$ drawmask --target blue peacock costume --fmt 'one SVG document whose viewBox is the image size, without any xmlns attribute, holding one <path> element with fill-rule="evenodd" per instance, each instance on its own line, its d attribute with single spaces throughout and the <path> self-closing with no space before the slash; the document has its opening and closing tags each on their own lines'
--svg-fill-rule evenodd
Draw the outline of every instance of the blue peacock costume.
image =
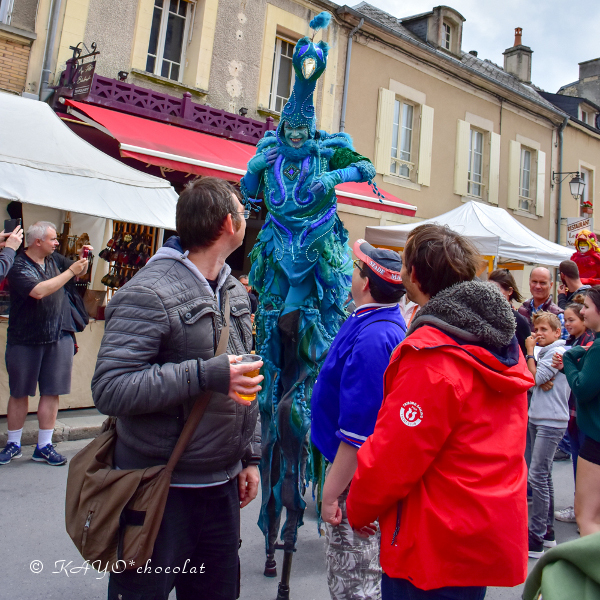
<svg viewBox="0 0 600 600">
<path fill-rule="evenodd" d="M 276 131 L 267 132 L 259 144 L 241 184 L 246 201 L 251 202 L 262 191 L 269 214 L 251 253 L 250 283 L 259 292 L 260 304 L 256 317 L 257 351 L 264 359 L 264 380 L 259 402 L 262 425 L 262 505 L 258 524 L 266 538 L 267 565 L 273 557 L 283 506 L 288 513 L 281 536 L 287 553 L 293 551 L 306 504 L 302 498 L 308 479 L 320 479 L 321 461 L 309 443 L 311 393 L 318 373 L 333 339 L 345 318 L 343 307 L 350 289 L 352 270 L 347 234 L 336 212 L 335 185 L 347 181 L 370 181 L 376 174 L 371 162 L 356 152 L 348 134 L 317 131 L 313 95 L 317 81 L 326 68 L 328 45 L 305 37 L 296 44 L 293 59 L 295 78 L 292 94 L 282 112 L 281 121 Z M 331 15 L 322 12 L 309 24 L 316 30 L 327 26 Z M 299 147 L 292 135 L 301 136 L 304 127 L 307 139 Z"/>
</svg>

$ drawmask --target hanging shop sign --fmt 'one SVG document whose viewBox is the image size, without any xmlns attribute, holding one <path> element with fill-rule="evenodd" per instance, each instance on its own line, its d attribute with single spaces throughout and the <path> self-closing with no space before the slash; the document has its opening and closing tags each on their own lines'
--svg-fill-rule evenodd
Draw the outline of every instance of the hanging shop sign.
<svg viewBox="0 0 600 600">
<path fill-rule="evenodd" d="M 585 230 L 594 231 L 593 226 L 593 217 L 578 217 L 574 218 L 567 218 L 567 247 L 575 248 L 575 238 L 580 231 Z"/>
<path fill-rule="evenodd" d="M 76 100 L 81 100 L 87 97 L 91 90 L 96 64 L 96 60 L 82 64 L 79 68 L 73 90 L 73 98 Z"/>
</svg>

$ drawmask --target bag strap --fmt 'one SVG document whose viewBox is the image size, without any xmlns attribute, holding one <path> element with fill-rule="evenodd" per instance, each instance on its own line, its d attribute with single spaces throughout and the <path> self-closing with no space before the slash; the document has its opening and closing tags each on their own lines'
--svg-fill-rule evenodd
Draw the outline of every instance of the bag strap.
<svg viewBox="0 0 600 600">
<path fill-rule="evenodd" d="M 173 451 L 166 466 L 166 471 L 172 472 L 188 444 L 192 436 L 203 416 L 212 396 L 213 391 L 205 391 L 198 396 L 195 401 L 191 412 L 178 439 Z M 215 356 L 224 354 L 226 351 L 230 333 L 230 313 L 229 294 L 224 291 L 224 314 L 223 325 Z"/>
</svg>

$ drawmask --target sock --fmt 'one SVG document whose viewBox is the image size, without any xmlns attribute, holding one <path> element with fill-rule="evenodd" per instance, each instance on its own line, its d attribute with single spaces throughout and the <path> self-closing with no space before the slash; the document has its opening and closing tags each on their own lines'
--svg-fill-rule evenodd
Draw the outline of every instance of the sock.
<svg viewBox="0 0 600 600">
<path fill-rule="evenodd" d="M 8 430 L 8 438 L 7 442 L 10 443 L 14 443 L 21 447 L 21 440 L 23 428 L 16 430 Z"/>
<path fill-rule="evenodd" d="M 46 429 L 48 430 L 39 429 L 38 436 L 38 441 L 37 445 L 40 450 L 51 443 L 52 439 L 53 429 Z"/>
</svg>

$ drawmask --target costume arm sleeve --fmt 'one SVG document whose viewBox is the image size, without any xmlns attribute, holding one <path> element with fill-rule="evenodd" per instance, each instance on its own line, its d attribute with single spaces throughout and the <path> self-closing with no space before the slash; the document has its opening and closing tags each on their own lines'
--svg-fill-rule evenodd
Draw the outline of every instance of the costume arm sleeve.
<svg viewBox="0 0 600 600">
<path fill-rule="evenodd" d="M 563 358 L 563 371 L 567 378 L 570 387 L 574 395 L 578 402 L 586 403 L 596 398 L 600 393 L 600 377 L 598 377 L 598 371 L 600 367 L 600 345 L 595 343 L 588 349 L 581 347 L 576 347 L 564 353 Z M 585 360 L 582 367 L 577 363 L 585 356 Z"/>
<path fill-rule="evenodd" d="M 156 412 L 179 405 L 213 385 L 226 393 L 229 386 L 229 362 L 226 354 L 205 361 L 187 360 L 181 363 L 156 364 L 160 348 L 171 333 L 169 319 L 162 301 L 153 290 L 141 287 L 132 287 L 120 291 L 109 303 L 105 325 L 105 332 L 99 352 L 94 376 L 92 380 L 92 393 L 95 405 L 100 412 L 114 416 L 142 414 Z"/>
<path fill-rule="evenodd" d="M 339 401 L 340 409 L 337 437 L 348 444 L 360 448 L 369 435 L 373 433 L 378 413 L 383 401 L 383 379 L 391 354 L 396 346 L 402 341 L 403 335 L 401 328 L 386 321 L 368 326 L 361 333 L 355 342 L 351 353 L 342 370 Z"/>
<path fill-rule="evenodd" d="M 376 172 L 370 160 L 356 152 L 347 148 L 339 148 L 334 153 L 330 160 L 329 164 L 331 171 L 344 170 L 352 166 L 356 167 L 361 179 L 345 179 L 345 181 L 355 181 L 362 182 L 367 181 L 375 177 Z"/>
<path fill-rule="evenodd" d="M 384 511 L 404 498 L 415 484 L 421 479 L 442 448 L 458 420 L 462 401 L 460 393 L 446 376 L 427 363 L 432 357 L 416 352 L 402 356 L 398 371 L 388 389 L 373 433 L 358 452 L 358 469 L 352 482 L 347 504 L 348 517 L 352 527 L 358 529 L 377 519 Z M 406 417 L 408 410 L 418 411 L 409 415 L 408 425 L 402 421 L 401 414 Z"/>
<path fill-rule="evenodd" d="M 252 173 L 248 170 L 245 175 L 242 177 L 241 184 L 242 189 L 251 197 L 255 196 L 258 192 L 260 187 L 262 173 Z"/>
</svg>

